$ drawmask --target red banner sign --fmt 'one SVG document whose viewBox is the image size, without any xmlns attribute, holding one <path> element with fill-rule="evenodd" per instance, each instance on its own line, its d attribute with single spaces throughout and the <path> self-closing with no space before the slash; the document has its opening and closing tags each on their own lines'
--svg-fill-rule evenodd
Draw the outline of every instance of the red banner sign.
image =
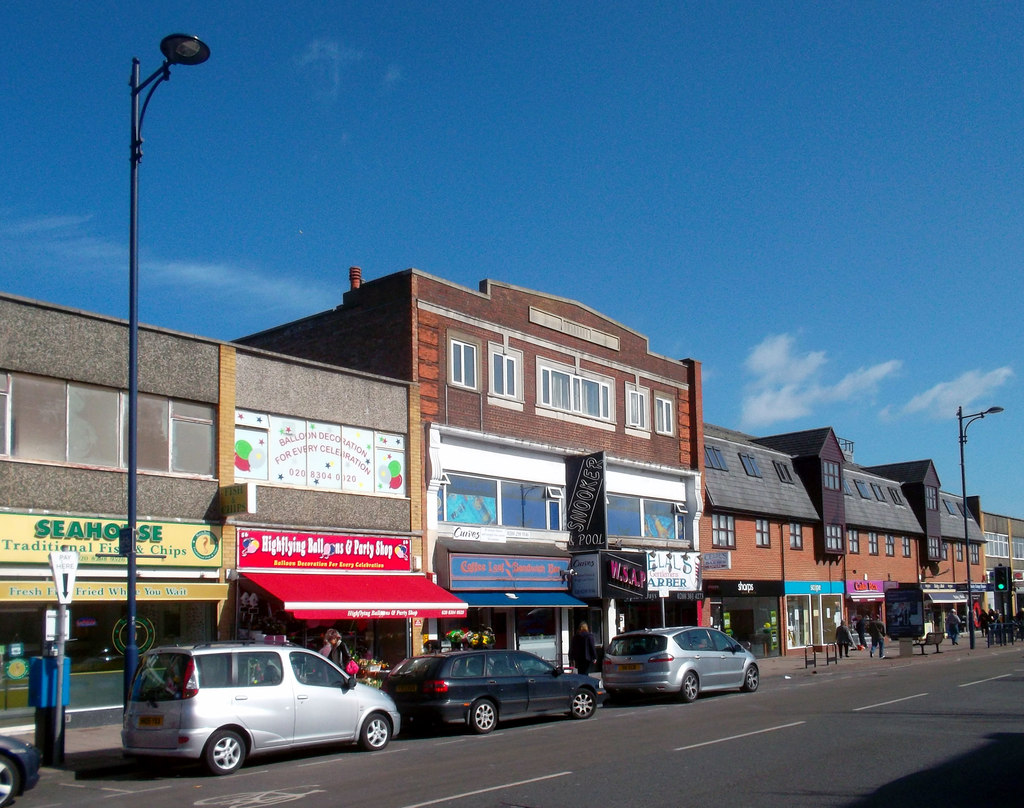
<svg viewBox="0 0 1024 808">
<path fill-rule="evenodd" d="M 238 570 L 341 570 L 359 572 L 411 572 L 411 543 L 409 539 L 383 537 L 296 533 L 292 532 L 256 530 L 238 528 Z"/>
</svg>

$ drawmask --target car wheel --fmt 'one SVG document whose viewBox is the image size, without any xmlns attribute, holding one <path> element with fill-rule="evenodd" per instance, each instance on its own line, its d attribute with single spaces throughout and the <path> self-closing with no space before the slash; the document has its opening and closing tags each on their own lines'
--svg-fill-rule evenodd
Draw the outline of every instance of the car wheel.
<svg viewBox="0 0 1024 808">
<path fill-rule="evenodd" d="M 237 732 L 227 729 L 222 729 L 214 732 L 206 744 L 203 757 L 203 762 L 207 771 L 214 775 L 227 775 L 237 770 L 244 762 L 247 750 L 243 739 Z"/>
<path fill-rule="evenodd" d="M 686 703 L 691 703 L 696 700 L 699 694 L 699 680 L 697 674 L 693 671 L 687 671 L 683 678 L 680 690 L 680 697 Z"/>
<path fill-rule="evenodd" d="M 745 674 L 742 689 L 745 692 L 755 692 L 759 686 L 759 670 L 756 664 L 751 664 L 748 668 Z"/>
<path fill-rule="evenodd" d="M 497 725 L 497 710 L 494 704 L 485 698 L 473 704 L 469 713 L 468 722 L 471 729 L 478 734 L 486 734 L 492 731 Z"/>
<path fill-rule="evenodd" d="M 5 756 L 0 755 L 0 807 L 4 806 L 8 806 L 21 791 L 21 773 L 14 761 Z"/>
<path fill-rule="evenodd" d="M 594 692 L 588 689 L 583 687 L 576 690 L 572 697 L 570 714 L 573 719 L 583 720 L 592 716 L 596 708 L 596 702 Z"/>
<path fill-rule="evenodd" d="M 385 716 L 376 712 L 367 718 L 361 729 L 359 743 L 364 750 L 371 751 L 383 750 L 388 744 L 391 736 L 391 724 Z"/>
</svg>

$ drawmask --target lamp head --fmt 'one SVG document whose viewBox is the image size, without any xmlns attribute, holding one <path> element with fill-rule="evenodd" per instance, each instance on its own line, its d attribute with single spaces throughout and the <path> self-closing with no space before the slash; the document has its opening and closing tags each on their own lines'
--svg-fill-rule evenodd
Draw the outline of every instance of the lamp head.
<svg viewBox="0 0 1024 808">
<path fill-rule="evenodd" d="M 168 64 L 196 65 L 205 62 L 210 56 L 210 48 L 196 36 L 183 34 L 173 34 L 163 38 L 160 44 L 160 48 Z"/>
<path fill-rule="evenodd" d="M 983 414 L 993 414 L 1003 412 L 1004 408 L 997 406 L 993 406 L 986 410 Z"/>
</svg>

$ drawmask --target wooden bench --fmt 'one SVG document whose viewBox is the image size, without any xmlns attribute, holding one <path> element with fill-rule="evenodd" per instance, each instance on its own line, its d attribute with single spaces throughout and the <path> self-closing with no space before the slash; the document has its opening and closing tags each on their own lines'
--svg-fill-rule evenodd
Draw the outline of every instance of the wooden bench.
<svg viewBox="0 0 1024 808">
<path fill-rule="evenodd" d="M 838 664 L 838 645 L 834 643 L 823 644 L 804 646 L 805 667 L 817 667 L 817 655 L 822 652 L 825 656 L 826 667 L 832 663 Z"/>
<path fill-rule="evenodd" d="M 925 637 L 914 641 L 914 647 L 921 647 L 922 655 L 926 655 L 925 647 L 929 645 L 934 645 L 936 649 L 935 653 L 941 653 L 940 645 L 943 641 L 945 636 L 943 632 L 928 632 Z"/>
</svg>

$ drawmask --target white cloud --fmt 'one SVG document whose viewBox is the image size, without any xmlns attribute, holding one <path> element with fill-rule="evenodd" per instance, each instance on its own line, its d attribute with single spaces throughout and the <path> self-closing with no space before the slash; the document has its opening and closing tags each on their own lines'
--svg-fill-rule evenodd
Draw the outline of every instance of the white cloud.
<svg viewBox="0 0 1024 808">
<path fill-rule="evenodd" d="M 334 40 L 318 39 L 310 42 L 299 56 L 297 62 L 299 66 L 308 70 L 310 81 L 316 95 L 322 99 L 329 101 L 335 101 L 340 96 L 342 68 L 344 63 L 361 60 L 364 56 L 361 52 L 349 49 Z"/>
<path fill-rule="evenodd" d="M 837 382 L 829 384 L 823 377 L 828 361 L 825 351 L 796 352 L 796 339 L 790 334 L 770 335 L 752 349 L 744 366 L 753 378 L 744 395 L 741 419 L 744 428 L 764 427 L 770 424 L 810 415 L 822 404 L 870 398 L 876 393 L 881 382 L 897 373 L 903 365 L 899 360 L 891 360 L 849 372 Z"/>
<path fill-rule="evenodd" d="M 977 407 L 990 407 L 994 403 L 987 400 L 991 393 L 1006 383 L 1014 375 L 1011 367 L 1002 367 L 986 372 L 975 370 L 968 371 L 952 381 L 938 383 L 928 390 L 912 398 L 902 409 L 901 414 L 922 413 L 934 419 L 945 419 L 956 414 L 957 408 L 962 406 L 969 411 Z"/>
<path fill-rule="evenodd" d="M 335 304 L 338 293 L 336 288 L 325 285 L 318 287 L 305 283 L 296 283 L 293 277 L 272 276 L 253 270 L 221 263 L 208 263 L 170 260 L 170 261 L 146 261 L 145 274 L 154 284 L 178 289 L 187 287 L 189 295 L 216 297 L 223 300 L 245 300 L 248 308 L 279 312 L 309 312 L 319 305 L 325 309 Z"/>
</svg>

